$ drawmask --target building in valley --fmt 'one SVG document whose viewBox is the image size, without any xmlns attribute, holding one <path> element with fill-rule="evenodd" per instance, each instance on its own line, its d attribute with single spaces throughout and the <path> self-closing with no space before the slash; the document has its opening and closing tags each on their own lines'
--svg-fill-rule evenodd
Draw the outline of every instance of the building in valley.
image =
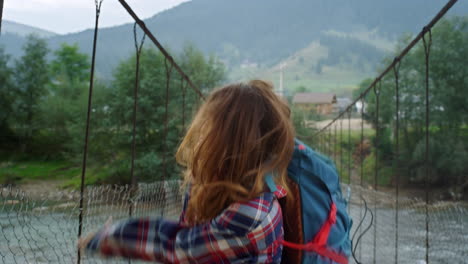
<svg viewBox="0 0 468 264">
<path fill-rule="evenodd" d="M 306 92 L 304 93 L 296 93 L 293 98 L 293 104 L 298 107 L 307 112 L 314 112 L 318 114 L 325 115 L 330 114 L 334 112 L 337 101 L 336 95 L 332 93 L 318 93 Z"/>
</svg>

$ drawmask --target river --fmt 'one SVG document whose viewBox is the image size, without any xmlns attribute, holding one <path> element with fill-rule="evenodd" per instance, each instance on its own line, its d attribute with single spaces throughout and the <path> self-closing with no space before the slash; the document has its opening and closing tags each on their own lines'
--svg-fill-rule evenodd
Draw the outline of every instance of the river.
<svg viewBox="0 0 468 264">
<path fill-rule="evenodd" d="M 50 201 L 32 201 L 18 194 L 7 196 L 4 191 L 0 198 L 0 263 L 76 263 L 77 253 L 75 248 L 78 229 L 78 203 L 75 197 L 71 197 Z M 372 203 L 370 198 L 367 205 L 374 213 L 374 225 L 363 236 L 356 250 L 356 257 L 363 263 L 373 263 L 375 255 L 375 263 L 395 263 L 396 233 L 398 237 L 398 263 L 419 264 L 425 263 L 426 246 L 426 223 L 425 204 L 417 200 L 402 200 L 398 214 L 398 232 L 396 232 L 396 209 L 387 203 Z M 178 182 L 165 185 L 165 192 L 159 192 L 160 186 L 151 191 L 144 192 L 129 202 L 127 196 L 127 189 L 117 189 L 95 187 L 87 190 L 87 201 L 83 224 L 83 233 L 87 233 L 100 226 L 111 215 L 116 219 L 128 217 L 130 206 L 132 206 L 132 216 L 163 216 L 175 219 L 180 211 L 182 196 L 178 191 Z M 453 202 L 439 202 L 428 207 L 429 225 L 429 255 L 430 263 L 468 263 L 468 209 L 466 204 Z M 352 200 L 349 210 L 354 222 L 351 232 L 352 236 L 365 212 L 363 204 Z M 129 263 L 125 260 L 117 261 L 107 261 L 92 257 L 85 256 L 82 263 Z M 363 229 L 369 225 L 371 217 L 369 211 L 362 224 Z M 376 233 L 374 244 L 374 229 Z M 355 236 L 355 242 L 360 233 Z M 356 263 L 353 259 L 350 263 Z"/>
</svg>

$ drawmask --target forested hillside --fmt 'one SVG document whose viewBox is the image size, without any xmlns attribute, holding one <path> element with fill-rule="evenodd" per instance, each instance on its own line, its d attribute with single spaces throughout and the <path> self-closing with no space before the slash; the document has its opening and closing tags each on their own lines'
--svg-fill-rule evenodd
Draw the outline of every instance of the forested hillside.
<svg viewBox="0 0 468 264">
<path fill-rule="evenodd" d="M 21 36 L 21 37 L 25 37 L 30 34 L 35 34 L 41 37 L 47 38 L 59 35 L 57 34 L 49 31 L 34 27 L 14 22 L 10 21 L 3 21 L 2 24 L 2 33 L 10 33 Z"/>
<path fill-rule="evenodd" d="M 369 80 L 360 83 L 364 78 L 377 76 L 372 72 L 386 67 L 398 51 L 411 40 L 411 33 L 420 30 L 443 4 L 441 0 L 422 5 L 422 0 L 415 0 L 405 4 L 399 0 L 391 3 L 362 1 L 353 5 L 343 1 L 308 1 L 294 0 L 286 3 L 276 0 L 240 1 L 194 0 L 150 18 L 146 22 L 197 87 L 206 92 L 228 80 L 259 77 L 275 81 L 283 68 L 286 90 L 313 90 L 341 92 L 345 89 L 359 94 L 369 86 Z M 83 32 L 46 38 L 31 36 L 24 38 L 14 31 L 3 34 L 0 39 L 6 48 L 0 47 L 0 161 L 4 160 L 0 183 L 15 183 L 32 179 L 45 179 L 61 168 L 70 172 L 64 176 L 66 186 L 75 186 L 80 180 L 76 167 L 81 158 L 88 92 L 92 29 Z M 90 164 L 93 169 L 87 183 L 128 183 L 132 140 L 132 115 L 135 78 L 135 60 L 132 24 L 100 30 L 98 43 L 97 78 L 93 100 L 90 143 Z M 468 16 L 444 17 L 433 29 L 429 83 L 431 93 L 430 116 L 432 185 L 468 186 L 464 177 L 468 169 L 466 162 L 468 156 L 466 122 L 467 74 L 466 70 L 468 17 Z M 181 77 L 175 74 L 168 80 L 169 71 L 162 54 L 147 40 L 141 55 L 137 128 L 135 135 L 138 154 L 135 160 L 135 169 L 140 179 L 155 180 L 153 171 L 166 171 L 171 175 L 179 175 L 173 157 L 165 163 L 167 153 L 174 153 L 191 115 L 198 105 L 196 93 L 185 94 Z M 401 119 L 401 171 L 405 171 L 407 183 L 422 183 L 425 158 L 423 119 L 425 115 L 422 102 L 425 75 L 423 46 L 420 42 L 402 62 L 400 72 L 401 107 L 396 111 L 393 92 L 394 81 L 392 73 L 378 83 L 382 88 L 380 118 L 376 117 L 376 98 L 367 96 L 365 119 L 379 131 L 378 141 L 369 136 L 369 146 L 374 147 L 362 161 L 370 176 L 379 161 L 386 184 L 392 184 L 393 142 L 394 113 L 399 111 Z M 306 119 L 312 119 L 292 108 L 297 131 L 311 131 Z M 60 162 L 52 164 L 48 173 L 36 172 L 36 160 Z M 466 13 L 467 1 L 460 2 L 451 13 Z M 356 153 L 358 145 L 348 144 L 348 154 Z"/>
<path fill-rule="evenodd" d="M 359 79 L 363 76 L 371 74 L 371 70 L 385 54 L 402 33 L 418 31 L 444 4 L 445 0 L 436 0 L 432 1 L 418 0 L 407 1 L 403 0 L 385 1 L 366 0 L 358 1 L 332 0 L 334 1 L 320 0 L 313 1 L 305 0 L 260 0 L 256 1 L 244 0 L 233 1 L 223 0 L 192 0 L 169 10 L 160 13 L 145 21 L 161 42 L 176 52 L 189 41 L 206 53 L 214 53 L 221 58 L 228 68 L 232 80 L 254 75 L 265 76 L 277 76 L 273 72 L 278 63 L 309 47 L 314 42 L 319 42 L 326 50 L 326 55 L 321 60 L 305 65 L 318 73 L 322 66 L 329 66 L 332 72 L 347 72 L 351 68 L 351 77 L 346 74 L 338 74 L 338 78 Z M 101 78 L 109 78 L 116 65 L 133 51 L 132 25 L 127 24 L 116 27 L 101 29 L 99 36 L 97 70 Z M 48 44 L 51 49 L 59 48 L 62 42 L 77 43 L 83 53 L 90 54 L 93 33 L 91 29 L 81 32 L 48 38 Z M 18 58 L 23 38 L 6 33 L 0 40 L 0 44 L 4 44 L 6 52 Z M 460 0 L 449 14 L 468 14 L 468 3 Z M 287 77 L 291 81 L 311 75 L 306 70 L 302 72 L 309 75 L 297 74 Z M 252 65 L 256 67 L 242 71 L 240 65 Z M 324 79 L 336 79 L 336 75 L 330 75 Z M 107 12 L 105 3 L 101 12 Z M 83 19 L 95 19 L 91 17 Z"/>
</svg>

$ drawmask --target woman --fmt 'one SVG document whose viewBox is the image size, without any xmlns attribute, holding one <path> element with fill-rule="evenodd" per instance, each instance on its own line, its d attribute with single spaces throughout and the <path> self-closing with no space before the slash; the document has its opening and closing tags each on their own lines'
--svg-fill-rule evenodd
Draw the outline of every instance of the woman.
<svg viewBox="0 0 468 264">
<path fill-rule="evenodd" d="M 280 263 L 282 250 L 283 229 L 281 208 L 277 200 L 285 195 L 287 168 L 294 148 L 294 132 L 289 116 L 289 109 L 285 102 L 274 94 L 272 86 L 265 81 L 255 80 L 245 84 L 233 84 L 214 91 L 203 105 L 195 117 L 176 155 L 178 163 L 186 167 L 184 179 L 190 190 L 179 222 L 150 218 L 132 219 L 108 226 L 80 241 L 79 246 L 89 253 L 98 253 L 105 256 L 119 256 L 168 263 Z M 266 174 L 273 174 L 277 187 L 275 192 L 270 192 L 265 182 Z"/>
</svg>

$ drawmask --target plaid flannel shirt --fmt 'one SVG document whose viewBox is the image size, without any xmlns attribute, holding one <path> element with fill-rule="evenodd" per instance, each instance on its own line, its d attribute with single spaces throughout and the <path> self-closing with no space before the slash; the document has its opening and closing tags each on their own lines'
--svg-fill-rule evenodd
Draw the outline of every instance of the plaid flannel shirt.
<svg viewBox="0 0 468 264">
<path fill-rule="evenodd" d="M 266 192 L 249 202 L 232 204 L 213 220 L 204 224 L 193 226 L 188 226 L 183 223 L 184 214 L 181 215 L 181 221 L 177 222 L 160 219 L 142 218 L 126 220 L 103 229 L 96 233 L 86 247 L 86 252 L 97 253 L 104 256 L 119 256 L 150 261 L 166 263 L 281 263 L 282 246 L 281 242 L 284 238 L 281 208 L 276 198 L 280 198 L 286 195 L 285 190 L 279 186 L 275 193 Z"/>
</svg>

